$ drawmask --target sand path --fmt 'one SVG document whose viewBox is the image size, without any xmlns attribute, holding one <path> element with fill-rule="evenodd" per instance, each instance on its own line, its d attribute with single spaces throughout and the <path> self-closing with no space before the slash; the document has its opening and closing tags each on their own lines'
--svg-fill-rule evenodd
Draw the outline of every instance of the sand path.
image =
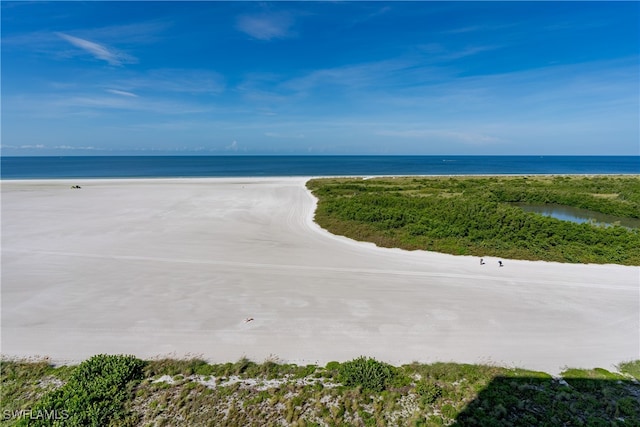
<svg viewBox="0 0 640 427">
<path fill-rule="evenodd" d="M 304 186 L 305 178 L 222 179 L 2 181 L 2 337 L 2 354 L 10 356 L 49 355 L 55 362 L 77 362 L 98 353 L 128 353 L 141 357 L 197 355 L 213 362 L 235 361 L 244 355 L 259 362 L 270 356 L 297 363 L 322 363 L 367 355 L 396 364 L 420 361 L 488 362 L 558 373 L 564 366 L 613 368 L 617 362 L 640 358 L 640 268 L 609 265 L 575 265 L 507 260 L 501 269 L 494 257 L 481 267 L 478 258 L 380 248 L 329 234 L 312 222 L 315 201 Z M 83 189 L 69 189 L 79 183 Z"/>
</svg>

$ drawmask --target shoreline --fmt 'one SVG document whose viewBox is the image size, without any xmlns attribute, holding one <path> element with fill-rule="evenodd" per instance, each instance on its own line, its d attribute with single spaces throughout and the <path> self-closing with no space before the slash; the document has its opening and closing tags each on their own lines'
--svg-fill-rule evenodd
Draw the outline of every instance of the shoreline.
<svg viewBox="0 0 640 427">
<path fill-rule="evenodd" d="M 622 177 L 640 177 L 640 172 L 635 173 L 552 173 L 496 174 L 492 173 L 486 174 L 430 174 L 426 175 L 416 174 L 351 175 L 279 175 L 267 176 L 263 175 L 249 176 L 194 176 L 190 177 L 176 176 L 138 177 L 113 177 L 109 178 L 101 177 L 72 177 L 50 178 L 0 178 L 0 183 L 22 183 L 45 182 L 88 181 L 105 181 L 109 182 L 134 181 L 160 181 L 164 180 L 169 181 L 173 180 L 182 181 L 225 180 L 240 180 L 249 179 L 253 180 L 270 179 L 303 179 L 307 180 L 318 179 L 360 179 L 397 178 L 443 178 L 454 177 L 480 178 L 495 177 L 499 178 L 520 177 L 552 177 L 557 176 L 596 177 L 600 176 L 611 177 L 619 176 Z"/>
<path fill-rule="evenodd" d="M 209 362 L 224 362 L 246 356 L 259 362 L 272 354 L 289 363 L 310 363 L 349 359 L 364 354 L 393 364 L 443 361 L 496 364 L 557 372 L 564 366 L 609 368 L 615 364 L 638 356 L 638 268 L 609 264 L 576 264 L 507 260 L 499 271 L 492 256 L 484 270 L 480 270 L 476 257 L 382 248 L 331 234 L 313 222 L 316 202 L 304 185 L 310 177 L 210 178 L 3 180 L 2 301 L 2 355 L 29 356 L 49 354 L 52 361 L 78 362 L 100 352 L 134 354 L 139 357 L 201 355 Z M 67 188 L 66 184 L 87 185 L 77 192 Z M 244 324 L 243 320 L 251 315 L 255 320 Z"/>
</svg>

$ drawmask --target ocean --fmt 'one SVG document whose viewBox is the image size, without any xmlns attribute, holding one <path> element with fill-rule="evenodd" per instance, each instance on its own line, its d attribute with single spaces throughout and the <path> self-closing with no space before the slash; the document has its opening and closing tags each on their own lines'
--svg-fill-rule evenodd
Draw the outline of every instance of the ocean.
<svg viewBox="0 0 640 427">
<path fill-rule="evenodd" d="M 67 157 L 1 157 L 0 177 L 7 180 L 24 179 L 105 178 L 165 178 L 188 177 L 250 177 L 341 176 L 420 175 L 481 175 L 546 174 L 640 174 L 640 156 L 94 156 L 90 157 L 71 156 Z"/>
</svg>

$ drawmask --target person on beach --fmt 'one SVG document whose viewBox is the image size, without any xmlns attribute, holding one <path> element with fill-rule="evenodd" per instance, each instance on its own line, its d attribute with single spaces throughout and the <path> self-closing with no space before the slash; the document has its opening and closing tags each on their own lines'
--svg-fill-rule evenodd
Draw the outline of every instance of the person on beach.
<svg viewBox="0 0 640 427">
<path fill-rule="evenodd" d="M 499 267 L 503 267 L 503 265 L 502 261 L 498 261 L 499 265 Z"/>
<path fill-rule="evenodd" d="M 480 260 L 480 265 L 484 265 L 485 263 L 482 257 Z"/>
</svg>

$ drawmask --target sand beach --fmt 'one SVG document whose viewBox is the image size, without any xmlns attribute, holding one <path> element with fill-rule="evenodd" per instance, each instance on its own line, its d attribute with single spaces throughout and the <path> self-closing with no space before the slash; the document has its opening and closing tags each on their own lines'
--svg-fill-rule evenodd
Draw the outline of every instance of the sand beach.
<svg viewBox="0 0 640 427">
<path fill-rule="evenodd" d="M 509 260 L 500 269 L 497 258 L 486 257 L 480 266 L 479 258 L 383 248 L 332 235 L 313 223 L 315 200 L 305 187 L 306 178 L 210 178 L 186 179 L 2 181 L 1 353 L 9 357 L 49 356 L 55 363 L 76 363 L 98 353 L 133 354 L 141 358 L 198 356 L 212 362 L 234 361 L 244 356 L 259 362 L 269 358 L 301 364 L 342 361 L 365 354 L 393 364 L 444 361 L 501 364 L 558 373 L 566 366 L 614 369 L 615 363 L 640 357 L 640 268 L 614 265 L 580 265 Z"/>
</svg>

